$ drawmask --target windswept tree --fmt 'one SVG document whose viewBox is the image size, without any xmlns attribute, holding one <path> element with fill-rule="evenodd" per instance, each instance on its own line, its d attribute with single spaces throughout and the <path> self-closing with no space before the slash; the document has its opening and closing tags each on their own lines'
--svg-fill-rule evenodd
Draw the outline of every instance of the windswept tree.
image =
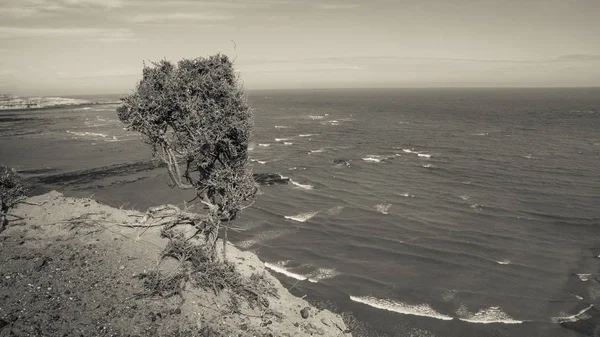
<svg viewBox="0 0 600 337">
<path fill-rule="evenodd" d="M 214 248 L 220 226 L 225 226 L 224 248 L 226 244 L 227 223 L 235 219 L 239 212 L 252 203 L 258 190 L 252 174 L 248 150 L 253 123 L 253 116 L 232 63 L 226 55 L 217 54 L 206 58 L 184 59 L 175 64 L 164 60 L 143 68 L 142 78 L 133 93 L 122 99 L 122 104 L 117 110 L 118 117 L 129 129 L 141 133 L 146 143 L 152 147 L 153 155 L 165 161 L 169 176 L 174 185 L 182 189 L 194 189 L 197 201 L 205 205 L 208 211 L 195 225 L 205 234 L 209 247 Z"/>
</svg>

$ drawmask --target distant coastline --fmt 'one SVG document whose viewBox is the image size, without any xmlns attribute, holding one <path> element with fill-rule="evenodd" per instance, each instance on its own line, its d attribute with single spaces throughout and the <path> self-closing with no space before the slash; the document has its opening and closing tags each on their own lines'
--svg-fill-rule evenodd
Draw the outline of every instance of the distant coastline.
<svg viewBox="0 0 600 337">
<path fill-rule="evenodd" d="M 66 106 L 95 105 L 100 103 L 82 99 L 55 97 L 21 97 L 9 95 L 0 95 L 0 111 L 13 110 L 29 110 L 53 108 L 55 107 Z"/>
</svg>

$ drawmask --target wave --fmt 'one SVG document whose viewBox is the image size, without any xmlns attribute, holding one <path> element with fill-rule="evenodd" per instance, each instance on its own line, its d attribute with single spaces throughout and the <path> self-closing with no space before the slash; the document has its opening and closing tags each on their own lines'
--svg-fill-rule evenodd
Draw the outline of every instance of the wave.
<svg viewBox="0 0 600 337">
<path fill-rule="evenodd" d="M 383 214 L 388 214 L 388 210 L 391 206 L 391 204 L 379 204 L 374 206 L 374 208 L 379 212 Z"/>
<path fill-rule="evenodd" d="M 285 129 L 290 128 L 289 126 L 279 125 L 277 125 L 273 126 L 277 129 Z"/>
<path fill-rule="evenodd" d="M 291 142 L 284 142 L 284 145 L 292 145 L 295 143 Z"/>
<path fill-rule="evenodd" d="M 263 165 L 267 163 L 267 161 L 263 161 L 256 159 L 250 159 L 251 162 L 256 162 L 260 164 L 264 164 Z"/>
<path fill-rule="evenodd" d="M 315 120 L 323 119 L 326 116 L 320 115 L 309 115 L 309 118 Z"/>
<path fill-rule="evenodd" d="M 509 324 L 518 324 L 523 323 L 523 321 L 514 319 L 504 312 L 498 307 L 491 307 L 484 309 L 479 310 L 478 312 L 473 314 L 468 312 L 465 306 L 461 306 L 456 314 L 463 317 L 459 317 L 459 320 L 471 323 L 486 324 L 498 323 Z"/>
<path fill-rule="evenodd" d="M 367 156 L 362 158 L 362 160 L 370 162 L 375 162 L 379 163 L 389 158 L 381 155 L 367 155 Z"/>
<path fill-rule="evenodd" d="M 462 195 L 460 196 L 459 196 L 462 200 L 466 201 L 470 199 L 470 196 L 466 195 Z"/>
<path fill-rule="evenodd" d="M 299 134 L 299 137 L 309 137 L 314 136 L 317 134 Z"/>
<path fill-rule="evenodd" d="M 294 185 L 300 188 L 305 189 L 313 189 L 314 187 L 313 185 L 305 184 L 301 184 L 297 182 L 290 179 L 290 182 Z"/>
<path fill-rule="evenodd" d="M 290 216 L 284 216 L 284 218 L 300 222 L 305 222 L 313 217 L 321 211 L 317 211 L 315 212 L 309 212 L 301 213 L 296 215 Z"/>
<path fill-rule="evenodd" d="M 419 153 L 410 149 L 402 149 L 403 152 L 408 153 Z"/>
<path fill-rule="evenodd" d="M 395 312 L 408 315 L 412 315 L 428 317 L 443 320 L 452 320 L 452 317 L 439 313 L 426 304 L 412 305 L 385 299 L 378 299 L 370 296 L 362 297 L 350 296 L 350 300 L 360 303 L 379 309 Z"/>
<path fill-rule="evenodd" d="M 321 153 L 325 151 L 325 149 L 323 148 L 315 150 L 310 150 L 309 154 L 314 153 Z"/>
<path fill-rule="evenodd" d="M 258 146 L 264 147 L 268 147 L 272 144 L 266 143 L 261 143 L 257 145 L 260 145 Z"/>
<path fill-rule="evenodd" d="M 586 319 L 587 319 L 591 316 L 584 314 L 593 307 L 593 304 L 592 304 L 573 315 L 561 317 L 556 317 L 552 318 L 552 321 L 556 323 L 575 322 L 579 320 Z"/>
<path fill-rule="evenodd" d="M 286 141 L 290 140 L 290 138 L 275 138 L 276 143 L 277 142 Z"/>
<path fill-rule="evenodd" d="M 81 136 L 100 137 L 104 138 L 108 137 L 108 135 L 100 133 L 84 132 L 80 132 L 66 131 L 67 133 L 72 134 L 77 136 Z"/>
<path fill-rule="evenodd" d="M 319 282 L 317 280 L 295 273 L 285 269 L 283 266 L 277 265 L 271 263 L 265 262 L 264 265 L 265 267 L 278 273 L 280 273 L 292 278 L 302 281 L 308 280 L 310 282 L 315 283 Z"/>
<path fill-rule="evenodd" d="M 322 280 L 329 279 L 333 278 L 339 275 L 340 273 L 334 269 L 322 268 L 318 268 L 318 269 L 312 272 L 307 275 L 309 281 L 314 281 L 315 283 Z"/>
<path fill-rule="evenodd" d="M 580 274 L 576 274 L 579 278 L 581 281 L 586 282 L 589 280 L 592 275 L 593 274 L 587 273 L 582 273 Z"/>
<path fill-rule="evenodd" d="M 498 261 L 495 261 L 499 264 L 502 265 L 506 265 L 511 264 L 511 261 L 509 260 L 502 260 Z"/>
<path fill-rule="evenodd" d="M 429 158 L 432 156 L 429 154 L 417 153 L 418 157 Z"/>
<path fill-rule="evenodd" d="M 430 168 L 433 166 L 430 164 L 425 164 L 421 166 L 424 168 Z"/>
<path fill-rule="evenodd" d="M 474 204 L 470 206 L 471 208 L 475 210 L 476 213 L 478 213 L 482 211 L 481 205 L 477 204 Z"/>
<path fill-rule="evenodd" d="M 414 197 L 414 195 L 412 195 L 407 192 L 400 194 L 400 196 L 407 197 Z"/>
</svg>

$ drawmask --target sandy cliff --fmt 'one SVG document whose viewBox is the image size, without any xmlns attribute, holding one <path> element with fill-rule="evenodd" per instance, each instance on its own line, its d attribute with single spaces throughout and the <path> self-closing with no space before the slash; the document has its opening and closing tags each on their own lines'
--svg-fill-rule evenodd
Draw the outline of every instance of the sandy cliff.
<svg viewBox="0 0 600 337">
<path fill-rule="evenodd" d="M 68 198 L 55 191 L 43 195 L 30 198 L 11 212 L 16 218 L 0 236 L 0 336 L 38 335 L 43 336 L 84 335 L 89 336 L 190 336 L 351 336 L 340 317 L 326 310 L 318 310 L 302 299 L 293 296 L 265 269 L 264 264 L 253 253 L 240 251 L 232 245 L 228 245 L 228 260 L 234 262 L 242 275 L 248 276 L 252 273 L 260 273 L 273 283 L 280 297 L 269 297 L 269 311 L 252 309 L 245 305 L 237 314 L 226 310 L 227 299 L 213 292 L 187 286 L 181 295 L 166 298 L 144 296 L 144 284 L 137 276 L 156 267 L 167 240 L 160 237 L 161 227 L 136 226 L 144 215 L 140 212 L 116 209 L 89 199 Z M 171 266 L 163 260 L 161 268 L 166 271 L 177 267 L 173 260 Z M 309 317 L 303 318 L 301 312 L 304 308 Z M 194 230 L 188 226 L 184 231 Z"/>
</svg>

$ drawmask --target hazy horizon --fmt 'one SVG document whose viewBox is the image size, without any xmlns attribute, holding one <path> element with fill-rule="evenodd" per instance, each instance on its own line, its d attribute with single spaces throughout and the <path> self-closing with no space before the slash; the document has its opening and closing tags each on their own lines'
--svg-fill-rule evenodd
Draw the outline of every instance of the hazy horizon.
<svg viewBox="0 0 600 337">
<path fill-rule="evenodd" d="M 600 22 L 595 18 L 600 11 L 600 1 L 586 0 L 504 1 L 434 0 L 424 3 L 414 0 L 392 1 L 350 1 L 232 0 L 223 2 L 179 0 L 166 2 L 133 0 L 5 0 L 0 7 L 0 92 L 23 96 L 48 95 L 116 94 L 130 92 L 141 77 L 143 61 L 172 60 L 205 56 L 219 52 L 232 56 L 248 90 L 275 89 L 475 87 L 600 87 Z"/>
</svg>

